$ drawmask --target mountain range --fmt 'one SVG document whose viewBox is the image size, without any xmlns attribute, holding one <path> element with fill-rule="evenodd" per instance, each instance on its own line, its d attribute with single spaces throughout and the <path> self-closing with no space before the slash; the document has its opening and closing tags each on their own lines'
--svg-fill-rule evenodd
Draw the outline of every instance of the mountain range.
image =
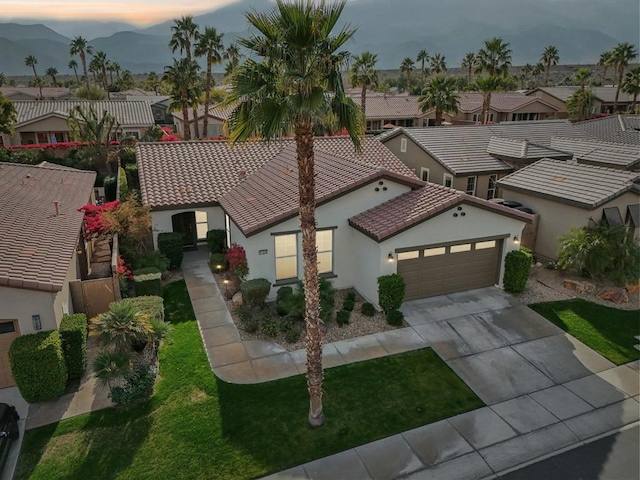
<svg viewBox="0 0 640 480">
<path fill-rule="evenodd" d="M 347 4 L 341 20 L 359 29 L 346 48 L 355 54 L 368 50 L 378 54 L 378 68 L 385 69 L 397 68 L 404 57 L 414 57 L 419 50 L 444 54 L 450 67 L 457 66 L 466 52 L 478 50 L 486 39 L 499 35 L 511 44 L 513 64 L 536 63 L 545 45 L 554 44 L 559 50 L 561 63 L 596 63 L 600 53 L 624 41 L 638 44 L 640 7 L 637 0 L 351 0 Z M 104 50 L 109 58 L 135 73 L 161 71 L 172 62 L 173 55 L 167 45 L 171 32 L 171 20 L 141 30 L 125 23 L 88 21 L 84 22 L 55 20 L 32 25 L 0 22 L 0 71 L 8 75 L 27 75 L 32 70 L 23 63 L 26 56 L 35 55 L 38 60 L 37 68 L 42 72 L 51 65 L 63 73 L 70 73 L 68 66 L 70 37 L 82 34 L 96 50 Z M 225 33 L 224 40 L 227 45 L 238 36 L 246 35 L 248 31 L 244 13 L 250 9 L 265 10 L 273 5 L 272 0 L 241 0 L 212 12 L 194 17 L 200 27 L 212 26 Z"/>
</svg>

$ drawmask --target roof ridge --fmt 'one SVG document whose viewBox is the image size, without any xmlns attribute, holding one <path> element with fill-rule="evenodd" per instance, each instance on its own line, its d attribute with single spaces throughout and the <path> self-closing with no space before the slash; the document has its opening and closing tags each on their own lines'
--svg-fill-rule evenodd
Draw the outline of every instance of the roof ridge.
<svg viewBox="0 0 640 480">
<path fill-rule="evenodd" d="M 75 173 L 80 173 L 95 174 L 97 175 L 95 171 L 89 170 L 78 169 L 62 165 L 55 164 L 51 162 L 44 161 L 34 165 L 30 164 L 23 164 L 7 162 L 0 162 L 0 170 L 6 167 L 14 168 L 18 167 L 28 169 L 38 169 L 60 171 L 67 171 Z"/>
</svg>

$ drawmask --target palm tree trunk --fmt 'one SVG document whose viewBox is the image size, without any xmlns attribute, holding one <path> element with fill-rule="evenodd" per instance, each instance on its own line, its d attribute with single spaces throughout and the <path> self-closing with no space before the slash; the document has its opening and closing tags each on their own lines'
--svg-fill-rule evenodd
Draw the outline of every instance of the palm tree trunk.
<svg viewBox="0 0 640 480">
<path fill-rule="evenodd" d="M 212 65 L 212 57 L 211 52 L 208 52 L 207 57 L 207 66 L 205 98 L 205 103 L 203 125 L 203 137 L 207 137 L 208 133 L 208 118 L 210 98 L 211 79 L 212 75 L 211 73 Z"/>
<path fill-rule="evenodd" d="M 35 77 L 38 78 L 38 76 L 36 72 L 35 65 L 32 65 L 32 67 L 34 74 Z"/>
<path fill-rule="evenodd" d="M 441 109 L 440 108 L 436 108 L 436 124 L 437 126 L 441 126 L 442 125 L 442 121 L 443 113 Z"/>
<path fill-rule="evenodd" d="M 635 114 L 636 112 L 637 101 L 638 93 L 634 93 L 631 108 L 631 113 Z"/>
<path fill-rule="evenodd" d="M 550 71 L 550 60 L 546 62 L 545 75 L 544 86 L 546 87 L 548 84 L 549 75 Z"/>
<path fill-rule="evenodd" d="M 424 86 L 425 76 L 425 71 L 424 67 L 425 61 L 423 57 L 421 64 L 421 81 Z"/>
<path fill-rule="evenodd" d="M 313 133 L 311 121 L 297 121 L 295 128 L 295 134 L 299 175 L 299 205 L 304 273 L 303 279 L 305 295 L 306 344 L 307 362 L 307 382 L 310 400 L 308 420 L 312 427 L 318 427 L 324 424 L 324 417 L 322 403 L 322 386 L 323 382 L 321 321 L 319 315 L 319 287 L 317 265 L 316 230 L 315 215 L 315 187 L 314 166 Z"/>
<path fill-rule="evenodd" d="M 113 72 L 111 69 L 109 72 L 110 84 L 113 84 Z"/>
<path fill-rule="evenodd" d="M 488 124 L 489 114 L 489 110 L 491 98 L 491 92 L 487 92 L 484 96 L 483 101 L 483 109 L 482 124 Z"/>
<path fill-rule="evenodd" d="M 620 90 L 624 73 L 624 66 L 621 64 L 618 68 L 618 79 L 616 93 L 614 101 L 613 109 L 613 113 L 615 114 L 617 110 L 617 108 L 619 97 Z"/>
<path fill-rule="evenodd" d="M 471 64 L 468 68 L 468 84 L 471 84 L 472 80 L 472 68 Z"/>
<path fill-rule="evenodd" d="M 407 91 L 410 96 L 411 94 L 411 89 L 410 91 L 411 84 L 410 86 L 411 81 L 411 77 L 409 69 L 407 72 Z"/>
<path fill-rule="evenodd" d="M 81 60 L 83 68 L 83 73 L 85 78 L 87 90 L 87 94 L 89 90 L 89 78 L 87 73 L 87 69 L 85 52 L 81 49 L 80 54 Z"/>
<path fill-rule="evenodd" d="M 74 66 L 74 72 L 75 78 L 77 83 L 79 83 L 78 74 L 77 75 L 77 70 Z"/>
<path fill-rule="evenodd" d="M 197 105 L 192 108 L 193 118 L 194 138 L 199 138 L 200 136 L 198 122 L 198 118 Z M 186 57 L 190 64 L 192 62 L 191 47 L 190 42 L 187 40 L 185 44 Z"/>
<path fill-rule="evenodd" d="M 365 118 L 365 123 L 366 121 L 366 83 L 363 82 L 361 94 L 361 105 L 363 117 Z"/>
<path fill-rule="evenodd" d="M 189 121 L 188 102 L 188 95 L 186 89 L 181 89 L 181 98 L 183 118 L 184 132 L 183 137 L 184 135 L 184 140 L 191 140 L 191 130 Z"/>
<path fill-rule="evenodd" d="M 607 71 L 608 69 L 606 65 L 603 65 L 602 80 L 602 85 L 605 86 L 606 84 L 606 77 Z"/>
</svg>

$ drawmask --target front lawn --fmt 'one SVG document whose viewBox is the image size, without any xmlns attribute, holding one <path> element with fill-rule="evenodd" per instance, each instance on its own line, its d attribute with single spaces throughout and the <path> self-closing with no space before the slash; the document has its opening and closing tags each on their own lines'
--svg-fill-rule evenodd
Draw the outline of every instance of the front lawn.
<svg viewBox="0 0 640 480">
<path fill-rule="evenodd" d="M 634 344 L 640 343 L 633 337 L 640 334 L 640 311 L 627 311 L 601 305 L 582 299 L 573 299 L 563 301 L 547 302 L 530 305 L 531 308 L 573 336 L 617 365 L 623 364 L 640 358 L 640 352 L 634 348 Z"/>
<path fill-rule="evenodd" d="M 257 477 L 483 406 L 473 392 L 429 349 L 417 351 L 326 370 L 324 405 L 328 424 L 316 431 L 309 428 L 306 420 L 308 400 L 304 375 L 258 385 L 232 385 L 216 379 L 209 367 L 184 282 L 177 282 L 166 288 L 164 294 L 167 318 L 173 323 L 173 332 L 160 350 L 160 371 L 155 393 L 148 403 L 129 409 L 107 409 L 28 431 L 25 436 L 15 479 L 52 479 L 56 478 L 145 479 L 237 479 Z"/>
</svg>

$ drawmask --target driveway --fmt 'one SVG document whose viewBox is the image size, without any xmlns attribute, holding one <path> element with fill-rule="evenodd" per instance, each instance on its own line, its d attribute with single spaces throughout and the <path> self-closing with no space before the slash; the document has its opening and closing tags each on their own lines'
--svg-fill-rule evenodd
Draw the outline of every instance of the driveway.
<svg viewBox="0 0 640 480">
<path fill-rule="evenodd" d="M 18 440 L 11 445 L 5 466 L 0 477 L 1 480 L 12 480 L 25 431 L 25 425 L 29 410 L 29 405 L 20 394 L 17 387 L 10 387 L 8 388 L 0 389 L 0 402 L 8 404 L 15 407 L 20 417 L 18 424 L 20 436 Z"/>
</svg>

